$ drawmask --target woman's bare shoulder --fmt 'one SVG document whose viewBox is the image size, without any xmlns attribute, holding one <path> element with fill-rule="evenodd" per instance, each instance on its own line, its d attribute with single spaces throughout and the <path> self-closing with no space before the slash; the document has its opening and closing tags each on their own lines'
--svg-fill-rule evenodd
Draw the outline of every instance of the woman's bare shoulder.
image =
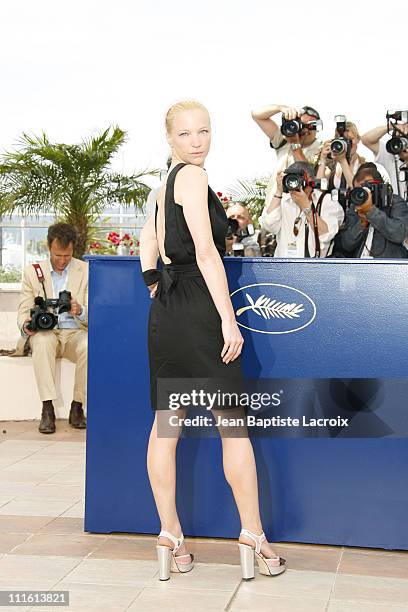
<svg viewBox="0 0 408 612">
<path fill-rule="evenodd" d="M 175 192 L 179 193 L 183 193 L 187 190 L 196 189 L 205 189 L 208 185 L 208 179 L 206 171 L 201 167 L 189 164 L 181 168 L 176 177 L 175 184 Z"/>
<path fill-rule="evenodd" d="M 198 178 L 202 180 L 208 180 L 206 171 L 202 168 L 193 164 L 187 164 L 181 168 L 177 174 L 176 179 L 179 178 L 183 180 L 189 180 Z"/>
</svg>

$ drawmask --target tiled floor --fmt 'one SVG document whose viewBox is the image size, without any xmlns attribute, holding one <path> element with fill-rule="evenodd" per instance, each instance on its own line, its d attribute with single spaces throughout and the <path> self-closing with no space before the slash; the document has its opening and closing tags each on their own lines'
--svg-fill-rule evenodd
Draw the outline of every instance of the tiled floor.
<svg viewBox="0 0 408 612">
<path fill-rule="evenodd" d="M 85 432 L 72 429 L 65 421 L 57 421 L 57 434 L 43 435 L 38 432 L 38 422 L 0 422 L 0 590 L 65 590 L 70 592 L 70 607 L 1 607 L 0 610 L 55 610 L 112 612 L 127 611 L 215 611 L 334 612 L 387 612 L 408 611 L 408 553 L 366 549 L 292 544 L 276 544 L 275 549 L 288 560 L 288 569 L 283 575 L 273 578 L 256 575 L 255 581 L 241 582 L 236 543 L 228 540 L 187 538 L 190 549 L 198 560 L 193 571 L 187 575 L 173 574 L 170 581 L 163 583 L 158 582 L 155 555 L 155 538 L 128 534 L 92 534 L 83 532 L 84 493 Z"/>
</svg>

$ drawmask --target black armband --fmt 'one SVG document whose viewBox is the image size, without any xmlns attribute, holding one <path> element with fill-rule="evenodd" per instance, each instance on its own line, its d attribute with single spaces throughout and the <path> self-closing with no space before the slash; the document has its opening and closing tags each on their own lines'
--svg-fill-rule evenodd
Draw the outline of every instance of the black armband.
<svg viewBox="0 0 408 612">
<path fill-rule="evenodd" d="M 149 286 L 159 281 L 161 277 L 161 271 L 156 269 L 150 269 L 143 272 L 142 273 L 143 278 L 146 285 Z"/>
</svg>

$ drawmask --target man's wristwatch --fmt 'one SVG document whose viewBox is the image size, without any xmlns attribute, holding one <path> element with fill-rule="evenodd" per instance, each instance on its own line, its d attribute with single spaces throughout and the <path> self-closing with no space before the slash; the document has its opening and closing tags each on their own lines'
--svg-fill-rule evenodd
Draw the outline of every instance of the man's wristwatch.
<svg viewBox="0 0 408 612">
<path fill-rule="evenodd" d="M 302 148 L 300 144 L 298 143 L 290 143 L 290 147 L 292 151 L 294 151 Z"/>
<path fill-rule="evenodd" d="M 308 207 L 303 209 L 303 212 L 307 215 L 309 215 L 312 211 L 312 207 L 310 206 Z"/>
</svg>

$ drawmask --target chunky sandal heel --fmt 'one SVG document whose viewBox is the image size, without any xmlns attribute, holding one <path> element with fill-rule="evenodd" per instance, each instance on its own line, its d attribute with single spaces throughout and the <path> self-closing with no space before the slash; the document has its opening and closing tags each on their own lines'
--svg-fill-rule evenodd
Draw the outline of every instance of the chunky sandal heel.
<svg viewBox="0 0 408 612">
<path fill-rule="evenodd" d="M 170 579 L 171 562 L 172 552 L 170 548 L 166 546 L 156 545 L 158 559 L 159 569 L 159 580 L 164 581 Z"/>
<path fill-rule="evenodd" d="M 241 570 L 242 574 L 242 579 L 247 581 L 253 579 L 255 575 L 254 570 L 254 550 L 251 546 L 240 543 L 238 543 L 240 555 Z"/>
<path fill-rule="evenodd" d="M 275 576 L 283 573 L 286 569 L 286 560 L 280 556 L 268 559 L 261 552 L 261 545 L 267 539 L 263 531 L 259 536 L 246 529 L 242 529 L 240 534 L 248 537 L 255 542 L 255 547 L 239 543 L 241 559 L 241 566 L 243 579 L 247 580 L 254 576 L 254 571 L 253 567 L 254 563 L 254 556 L 256 558 L 260 574 L 270 576 Z M 252 576 L 251 573 L 251 565 L 248 566 L 249 560 L 249 552 L 245 553 L 241 552 L 244 549 L 250 549 L 252 553 Z"/>
<path fill-rule="evenodd" d="M 159 567 L 159 580 L 164 581 L 170 579 L 170 572 L 175 572 L 186 573 L 192 570 L 194 566 L 193 562 L 194 558 L 194 554 L 188 554 L 176 556 L 177 552 L 184 542 L 184 537 L 182 533 L 179 539 L 177 538 L 170 533 L 162 530 L 158 537 L 165 537 L 171 540 L 174 545 L 173 549 L 168 546 L 156 544 Z M 191 557 L 191 563 L 179 563 L 176 561 L 186 557 Z"/>
</svg>

